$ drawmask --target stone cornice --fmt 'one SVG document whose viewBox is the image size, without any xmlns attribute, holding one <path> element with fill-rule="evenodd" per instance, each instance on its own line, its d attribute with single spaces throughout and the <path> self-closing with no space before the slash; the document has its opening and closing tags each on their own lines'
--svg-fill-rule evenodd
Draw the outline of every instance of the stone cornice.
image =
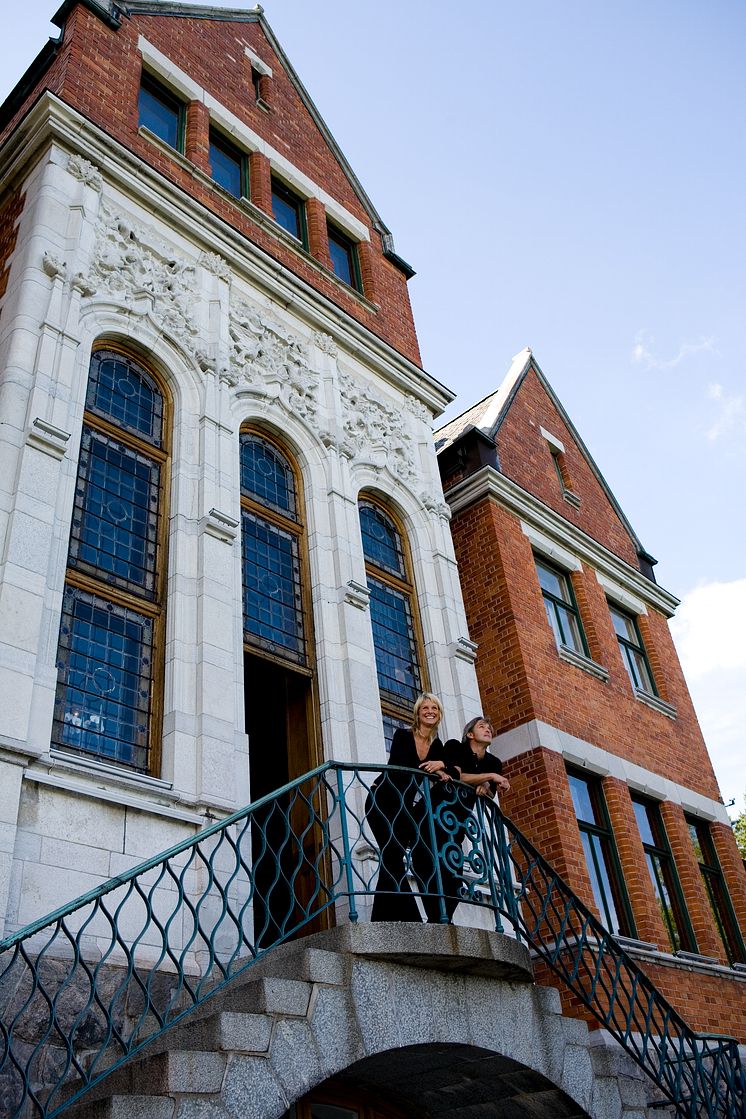
<svg viewBox="0 0 746 1119">
<path fill-rule="evenodd" d="M 79 154 L 101 169 L 109 183 L 202 250 L 220 254 L 235 272 L 280 305 L 292 309 L 311 329 L 331 335 L 342 350 L 361 360 L 396 389 L 412 395 L 437 417 L 453 399 L 455 394 L 356 320 L 193 198 L 53 94 L 47 92 L 41 96 L 6 141 L 0 154 L 0 194 L 20 179 L 49 144 L 56 143 L 68 152 Z"/>
<path fill-rule="evenodd" d="M 518 516 L 539 531 L 556 540 L 560 546 L 572 552 L 579 559 L 616 582 L 666 617 L 672 617 L 680 600 L 648 579 L 639 571 L 557 513 L 533 495 L 489 465 L 451 488 L 445 495 L 454 515 L 484 499 L 491 499 Z"/>
</svg>

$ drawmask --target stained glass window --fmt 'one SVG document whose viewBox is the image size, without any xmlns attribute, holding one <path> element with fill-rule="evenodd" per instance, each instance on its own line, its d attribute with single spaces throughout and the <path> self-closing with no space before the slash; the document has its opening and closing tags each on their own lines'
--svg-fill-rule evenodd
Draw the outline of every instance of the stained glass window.
<svg viewBox="0 0 746 1119">
<path fill-rule="evenodd" d="M 153 726 L 154 695 L 157 636 L 165 618 L 157 569 L 166 544 L 158 539 L 164 519 L 162 483 L 166 457 L 163 449 L 165 401 L 155 379 L 133 359 L 105 349 L 92 355 L 76 484 L 57 661 L 58 676 L 52 744 L 59 748 L 145 771 L 154 769 L 160 728 Z"/>
<path fill-rule="evenodd" d="M 267 438 L 256 432 L 244 432 L 241 436 L 242 549 L 244 638 L 247 643 L 274 655 L 303 665 L 307 663 L 306 631 L 303 598 L 301 547 L 302 529 L 298 519 L 297 485 L 294 470 L 287 456 Z"/>
<path fill-rule="evenodd" d="M 363 498 L 358 502 L 362 542 L 370 600 L 370 616 L 387 746 L 397 725 L 409 725 L 413 704 L 424 687 L 421 650 L 418 637 L 414 588 L 409 570 L 402 534 L 396 523 L 386 510 L 370 499 Z"/>
</svg>

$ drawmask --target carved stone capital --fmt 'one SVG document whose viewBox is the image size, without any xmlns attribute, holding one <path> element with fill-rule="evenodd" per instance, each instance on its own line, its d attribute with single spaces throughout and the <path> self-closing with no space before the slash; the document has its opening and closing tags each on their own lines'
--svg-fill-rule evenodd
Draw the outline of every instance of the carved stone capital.
<svg viewBox="0 0 746 1119">
<path fill-rule="evenodd" d="M 238 535 L 239 521 L 232 517 L 212 507 L 207 514 L 202 518 L 201 527 L 204 532 L 229 545 L 233 545 Z"/>
<path fill-rule="evenodd" d="M 350 578 L 343 589 L 343 598 L 344 602 L 357 608 L 364 611 L 368 609 L 370 597 L 370 591 L 367 586 L 359 583 L 353 579 Z"/>
<path fill-rule="evenodd" d="M 476 660 L 477 656 L 478 645 L 470 640 L 462 636 L 451 643 L 450 649 L 451 655 L 456 657 L 470 664 L 474 664 Z"/>
<path fill-rule="evenodd" d="M 42 268 L 46 275 L 54 280 L 58 278 L 64 281 L 67 276 L 67 264 L 49 251 L 45 251 L 42 262 Z"/>
<path fill-rule="evenodd" d="M 58 460 L 63 459 L 71 433 L 65 432 L 38 416 L 33 421 L 26 435 L 26 443 Z"/>
<path fill-rule="evenodd" d="M 68 172 L 80 181 L 89 186 L 96 191 L 101 191 L 102 187 L 102 177 L 99 169 L 94 165 L 79 155 L 74 154 L 69 157 L 68 164 Z"/>
</svg>

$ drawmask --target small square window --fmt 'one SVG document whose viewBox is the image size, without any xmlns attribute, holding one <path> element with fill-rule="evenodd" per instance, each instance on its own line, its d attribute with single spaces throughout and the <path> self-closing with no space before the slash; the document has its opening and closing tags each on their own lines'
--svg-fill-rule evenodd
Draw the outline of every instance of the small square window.
<svg viewBox="0 0 746 1119">
<path fill-rule="evenodd" d="M 542 559 L 535 557 L 536 566 L 548 620 L 558 646 L 567 648 L 585 657 L 589 655 L 577 605 L 569 578 L 565 573 L 549 565 Z"/>
<path fill-rule="evenodd" d="M 211 170 L 213 180 L 234 196 L 240 198 L 248 195 L 248 161 L 246 155 L 215 131 L 211 129 L 209 150 Z"/>
<path fill-rule="evenodd" d="M 277 179 L 272 178 L 272 210 L 275 221 L 303 245 L 307 248 L 307 239 L 305 217 L 305 208 L 302 199 Z"/>
<path fill-rule="evenodd" d="M 139 118 L 139 125 L 148 129 L 175 150 L 184 153 L 185 120 L 185 106 L 181 101 L 147 74 L 143 72 L 138 100 Z"/>
<path fill-rule="evenodd" d="M 627 614 L 613 604 L 609 603 L 610 612 L 624 664 L 634 689 L 654 696 L 658 695 L 636 618 Z"/>
<path fill-rule="evenodd" d="M 336 276 L 351 287 L 361 292 L 362 288 L 357 250 L 355 244 L 337 229 L 328 224 L 328 237 L 332 268 Z"/>
</svg>

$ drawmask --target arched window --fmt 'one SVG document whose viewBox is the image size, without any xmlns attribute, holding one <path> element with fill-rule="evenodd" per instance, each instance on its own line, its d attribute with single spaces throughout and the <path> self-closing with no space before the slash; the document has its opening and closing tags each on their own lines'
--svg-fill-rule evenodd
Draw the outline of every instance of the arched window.
<svg viewBox="0 0 746 1119">
<path fill-rule="evenodd" d="M 58 678 L 52 740 L 55 747 L 153 773 L 159 762 L 160 727 L 155 716 L 161 705 L 165 572 L 167 434 L 165 398 L 154 376 L 134 359 L 109 348 L 92 354 L 76 485 L 57 660 Z"/>
<path fill-rule="evenodd" d="M 300 666 L 308 665 L 307 637 L 301 557 L 302 524 L 300 519 L 295 472 L 287 456 L 265 436 L 257 432 L 247 431 L 241 434 L 242 563 L 244 639 L 247 645 Z"/>
<path fill-rule="evenodd" d="M 368 587 L 370 592 L 370 610 L 386 741 L 388 745 L 397 726 L 410 725 L 413 704 L 426 685 L 423 670 L 424 663 L 413 581 L 403 534 L 393 518 L 384 508 L 371 498 L 366 497 L 359 500 L 359 513 Z"/>
</svg>

